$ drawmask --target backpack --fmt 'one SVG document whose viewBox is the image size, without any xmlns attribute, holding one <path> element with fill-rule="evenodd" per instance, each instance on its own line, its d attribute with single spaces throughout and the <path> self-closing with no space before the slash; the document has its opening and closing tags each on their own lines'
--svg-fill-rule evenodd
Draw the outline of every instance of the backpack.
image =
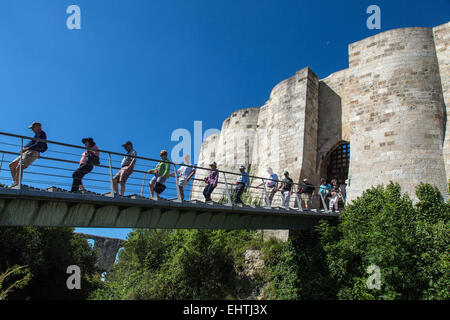
<svg viewBox="0 0 450 320">
<path fill-rule="evenodd" d="M 93 153 L 89 151 L 87 151 L 87 164 L 94 165 L 100 165 L 100 158 Z"/>
<path fill-rule="evenodd" d="M 163 184 L 159 182 L 156 182 L 155 187 L 154 189 L 157 194 L 161 194 L 166 188 L 167 187 Z"/>
<path fill-rule="evenodd" d="M 41 153 L 42 153 L 46 152 L 48 148 L 47 143 L 43 143 L 39 151 Z"/>
</svg>

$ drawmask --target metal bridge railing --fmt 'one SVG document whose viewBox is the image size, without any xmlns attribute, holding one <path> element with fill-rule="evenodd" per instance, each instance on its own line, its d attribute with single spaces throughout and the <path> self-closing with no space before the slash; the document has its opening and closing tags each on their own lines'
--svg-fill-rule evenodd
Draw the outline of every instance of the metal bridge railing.
<svg viewBox="0 0 450 320">
<path fill-rule="evenodd" d="M 0 182 L 13 181 L 9 173 L 9 167 L 3 163 L 10 163 L 15 157 L 20 156 L 20 166 L 19 183 L 16 188 L 21 188 L 26 183 L 32 183 L 33 187 L 42 188 L 55 187 L 63 189 L 72 185 L 69 181 L 73 179 L 70 172 L 74 172 L 77 168 L 81 154 L 75 151 L 85 151 L 87 147 L 48 140 L 44 141 L 27 136 L 0 132 L 0 151 L 1 155 L 0 170 Z M 101 164 L 97 166 L 83 178 L 87 190 L 92 190 L 96 193 L 111 197 L 117 196 L 113 186 L 114 172 L 120 170 L 121 159 L 128 154 L 107 150 L 99 149 Z M 184 187 L 184 193 L 192 198 L 203 194 L 198 185 L 194 188 L 194 182 L 200 182 L 205 181 L 199 177 L 207 175 L 212 169 L 186 164 L 169 162 L 175 178 L 173 182 L 170 178 L 165 181 L 166 187 L 163 195 L 171 200 L 181 200 L 177 170 L 181 166 L 193 167 L 196 171 L 191 182 Z M 150 179 L 149 169 L 154 169 L 161 160 L 137 155 L 133 171 L 126 184 L 128 194 L 145 197 L 146 193 L 146 184 Z M 280 185 L 281 181 L 267 178 L 249 175 L 251 184 L 242 198 L 251 199 L 253 205 L 272 208 L 266 183 L 272 181 Z M 238 172 L 232 172 L 219 169 L 219 180 L 214 192 L 225 196 L 220 200 L 222 204 L 230 206 L 234 204 L 233 198 L 235 194 L 236 184 L 230 182 L 235 180 L 242 174 Z M 47 151 L 40 155 L 39 159 L 32 163 L 27 170 L 22 171 L 22 160 L 24 140 L 33 140 L 46 142 L 49 146 Z M 292 195 L 297 208 L 301 210 L 301 203 L 298 192 L 300 185 L 294 182 Z M 328 211 L 325 201 L 320 195 L 324 210 Z M 261 182 L 259 186 L 255 186 L 256 182 Z"/>
</svg>

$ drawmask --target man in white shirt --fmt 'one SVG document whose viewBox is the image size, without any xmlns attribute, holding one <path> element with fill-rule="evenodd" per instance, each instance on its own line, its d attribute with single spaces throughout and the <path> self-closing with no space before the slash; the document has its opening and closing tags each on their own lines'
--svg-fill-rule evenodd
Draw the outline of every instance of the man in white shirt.
<svg viewBox="0 0 450 320">
<path fill-rule="evenodd" d="M 189 182 L 192 177 L 195 173 L 195 168 L 191 166 L 182 166 L 177 170 L 178 178 L 178 186 L 182 202 L 183 200 L 184 202 L 184 189 L 185 187 Z M 190 158 L 189 154 L 184 156 L 184 161 L 186 165 L 190 165 Z M 172 173 L 171 176 L 175 175 L 175 173 Z"/>
<path fill-rule="evenodd" d="M 118 194 L 118 184 L 120 183 L 121 188 L 120 195 L 123 196 L 125 192 L 125 188 L 126 182 L 130 175 L 132 174 L 136 160 L 137 152 L 133 148 L 132 141 L 127 141 L 123 146 L 127 152 L 127 156 L 124 157 L 121 163 L 121 168 L 119 172 L 114 176 L 113 181 L 114 190 L 116 195 Z"/>
<path fill-rule="evenodd" d="M 278 185 L 278 179 L 279 181 L 278 175 L 274 173 L 271 167 L 270 166 L 267 170 L 268 175 L 269 173 L 268 179 L 269 180 L 265 181 L 256 187 L 261 187 L 265 183 L 269 197 L 269 203 L 267 203 L 267 202 L 264 196 L 264 191 L 263 193 L 263 197 L 264 201 L 266 201 L 266 205 L 271 205 L 273 198 L 276 193 Z"/>
</svg>

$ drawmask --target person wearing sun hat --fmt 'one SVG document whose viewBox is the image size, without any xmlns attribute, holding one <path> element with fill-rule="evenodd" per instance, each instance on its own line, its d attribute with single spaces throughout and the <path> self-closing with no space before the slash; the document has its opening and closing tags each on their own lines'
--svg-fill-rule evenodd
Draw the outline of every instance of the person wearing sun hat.
<svg viewBox="0 0 450 320">
<path fill-rule="evenodd" d="M 73 182 L 71 192 L 80 192 L 85 191 L 82 181 L 85 175 L 92 171 L 95 165 L 100 165 L 100 153 L 96 144 L 93 138 L 83 138 L 81 142 L 85 145 L 86 149 L 82 154 L 79 164 L 79 166 L 74 172 L 72 176 L 73 178 Z"/>
<path fill-rule="evenodd" d="M 16 187 L 19 183 L 19 175 L 23 175 L 23 170 L 27 168 L 39 157 L 41 153 L 45 152 L 48 148 L 45 140 L 47 139 L 46 134 L 42 129 L 42 126 L 40 122 L 34 122 L 27 127 L 32 130 L 35 134 L 33 139 L 27 144 L 23 147 L 22 154 L 13 160 L 9 165 L 13 183 L 10 187 Z M 22 164 L 19 163 L 22 162 Z"/>
</svg>

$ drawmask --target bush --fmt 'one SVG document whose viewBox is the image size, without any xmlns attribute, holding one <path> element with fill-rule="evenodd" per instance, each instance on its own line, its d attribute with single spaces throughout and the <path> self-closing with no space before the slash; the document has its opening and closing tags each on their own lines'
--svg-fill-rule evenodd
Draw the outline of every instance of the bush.
<svg viewBox="0 0 450 320">
<path fill-rule="evenodd" d="M 338 288 L 337 297 L 341 299 L 449 299 L 448 289 L 450 285 L 449 268 L 450 239 L 449 234 L 449 204 L 444 202 L 437 188 L 422 183 L 415 191 L 419 201 L 414 205 L 407 195 L 402 195 L 399 184 L 390 183 L 386 188 L 379 186 L 366 191 L 363 195 L 348 205 L 339 219 L 339 225 L 335 228 L 324 222 L 319 227 L 330 273 Z M 381 290 L 369 289 L 365 284 L 368 277 L 367 270 L 368 265 L 377 265 L 381 271 Z"/>
</svg>

